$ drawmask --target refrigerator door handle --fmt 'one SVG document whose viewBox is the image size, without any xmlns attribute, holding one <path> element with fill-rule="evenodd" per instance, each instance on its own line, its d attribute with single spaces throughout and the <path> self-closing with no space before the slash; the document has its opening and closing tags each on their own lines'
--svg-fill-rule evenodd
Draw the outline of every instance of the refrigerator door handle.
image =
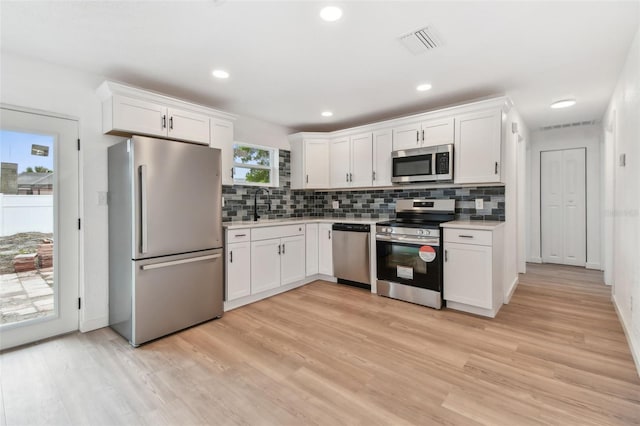
<svg viewBox="0 0 640 426">
<path fill-rule="evenodd" d="M 152 264 L 144 265 L 140 268 L 143 270 L 149 270 L 167 267 L 184 264 L 202 261 L 220 258 L 222 254 L 216 254 L 214 255 L 210 255 L 184 259 L 172 261 L 162 262 Z"/>
<path fill-rule="evenodd" d="M 147 187 L 146 183 L 147 173 L 147 165 L 139 165 L 140 187 L 140 193 L 141 219 L 140 217 L 141 225 L 141 247 L 140 249 L 141 253 L 146 253 L 148 250 L 148 229 L 147 216 L 148 212 L 147 195 Z"/>
</svg>

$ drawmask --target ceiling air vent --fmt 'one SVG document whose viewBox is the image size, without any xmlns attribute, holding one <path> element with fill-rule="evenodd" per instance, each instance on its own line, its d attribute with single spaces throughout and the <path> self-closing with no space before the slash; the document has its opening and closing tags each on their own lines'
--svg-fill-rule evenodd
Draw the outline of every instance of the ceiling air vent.
<svg viewBox="0 0 640 426">
<path fill-rule="evenodd" d="M 401 36 L 399 38 L 403 45 L 413 54 L 420 54 L 439 47 L 441 43 L 431 27 L 425 27 Z"/>
</svg>

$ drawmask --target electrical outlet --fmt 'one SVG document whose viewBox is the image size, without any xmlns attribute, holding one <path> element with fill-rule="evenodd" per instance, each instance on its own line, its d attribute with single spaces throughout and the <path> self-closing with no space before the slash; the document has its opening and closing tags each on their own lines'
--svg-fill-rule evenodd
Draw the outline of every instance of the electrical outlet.
<svg viewBox="0 0 640 426">
<path fill-rule="evenodd" d="M 98 191 L 97 196 L 97 204 L 100 206 L 106 206 L 108 203 L 108 193 L 105 191 Z"/>
<path fill-rule="evenodd" d="M 483 210 L 484 208 L 484 200 L 481 198 L 476 198 L 475 201 L 475 206 L 476 210 Z"/>
<path fill-rule="evenodd" d="M 339 202 L 338 200 L 334 200 L 333 202 L 332 200 L 332 208 L 334 209 L 338 209 L 339 207 Z"/>
</svg>

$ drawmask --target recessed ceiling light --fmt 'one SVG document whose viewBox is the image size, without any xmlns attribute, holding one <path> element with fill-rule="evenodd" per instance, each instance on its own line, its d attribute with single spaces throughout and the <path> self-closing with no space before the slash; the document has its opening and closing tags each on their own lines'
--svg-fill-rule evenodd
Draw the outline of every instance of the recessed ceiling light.
<svg viewBox="0 0 640 426">
<path fill-rule="evenodd" d="M 220 79 L 225 79 L 229 77 L 229 73 L 226 71 L 219 69 L 217 69 L 212 72 L 212 74 L 213 76 Z"/>
<path fill-rule="evenodd" d="M 576 100 L 574 99 L 564 99 L 552 103 L 550 107 L 554 109 L 557 109 L 570 107 L 576 104 Z"/>
<path fill-rule="evenodd" d="M 421 84 L 416 87 L 416 90 L 419 91 L 427 91 L 431 89 L 432 87 L 432 85 L 427 83 L 423 84 Z"/>
<path fill-rule="evenodd" d="M 324 7 L 320 12 L 320 15 L 322 19 L 328 22 L 332 22 L 336 21 L 340 19 L 342 15 L 342 11 L 339 7 L 333 6 L 326 6 L 328 7 Z"/>
<path fill-rule="evenodd" d="M 324 117 L 329 117 L 333 116 L 333 113 L 330 111 L 325 111 L 320 114 Z"/>
</svg>

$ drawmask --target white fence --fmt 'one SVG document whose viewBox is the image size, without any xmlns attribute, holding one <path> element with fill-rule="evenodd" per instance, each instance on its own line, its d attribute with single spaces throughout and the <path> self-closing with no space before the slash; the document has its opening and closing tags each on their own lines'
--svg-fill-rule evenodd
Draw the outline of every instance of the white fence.
<svg viewBox="0 0 640 426">
<path fill-rule="evenodd" d="M 0 194 L 0 236 L 7 236 L 22 232 L 32 232 L 53 233 L 53 195 L 14 195 Z"/>
</svg>

